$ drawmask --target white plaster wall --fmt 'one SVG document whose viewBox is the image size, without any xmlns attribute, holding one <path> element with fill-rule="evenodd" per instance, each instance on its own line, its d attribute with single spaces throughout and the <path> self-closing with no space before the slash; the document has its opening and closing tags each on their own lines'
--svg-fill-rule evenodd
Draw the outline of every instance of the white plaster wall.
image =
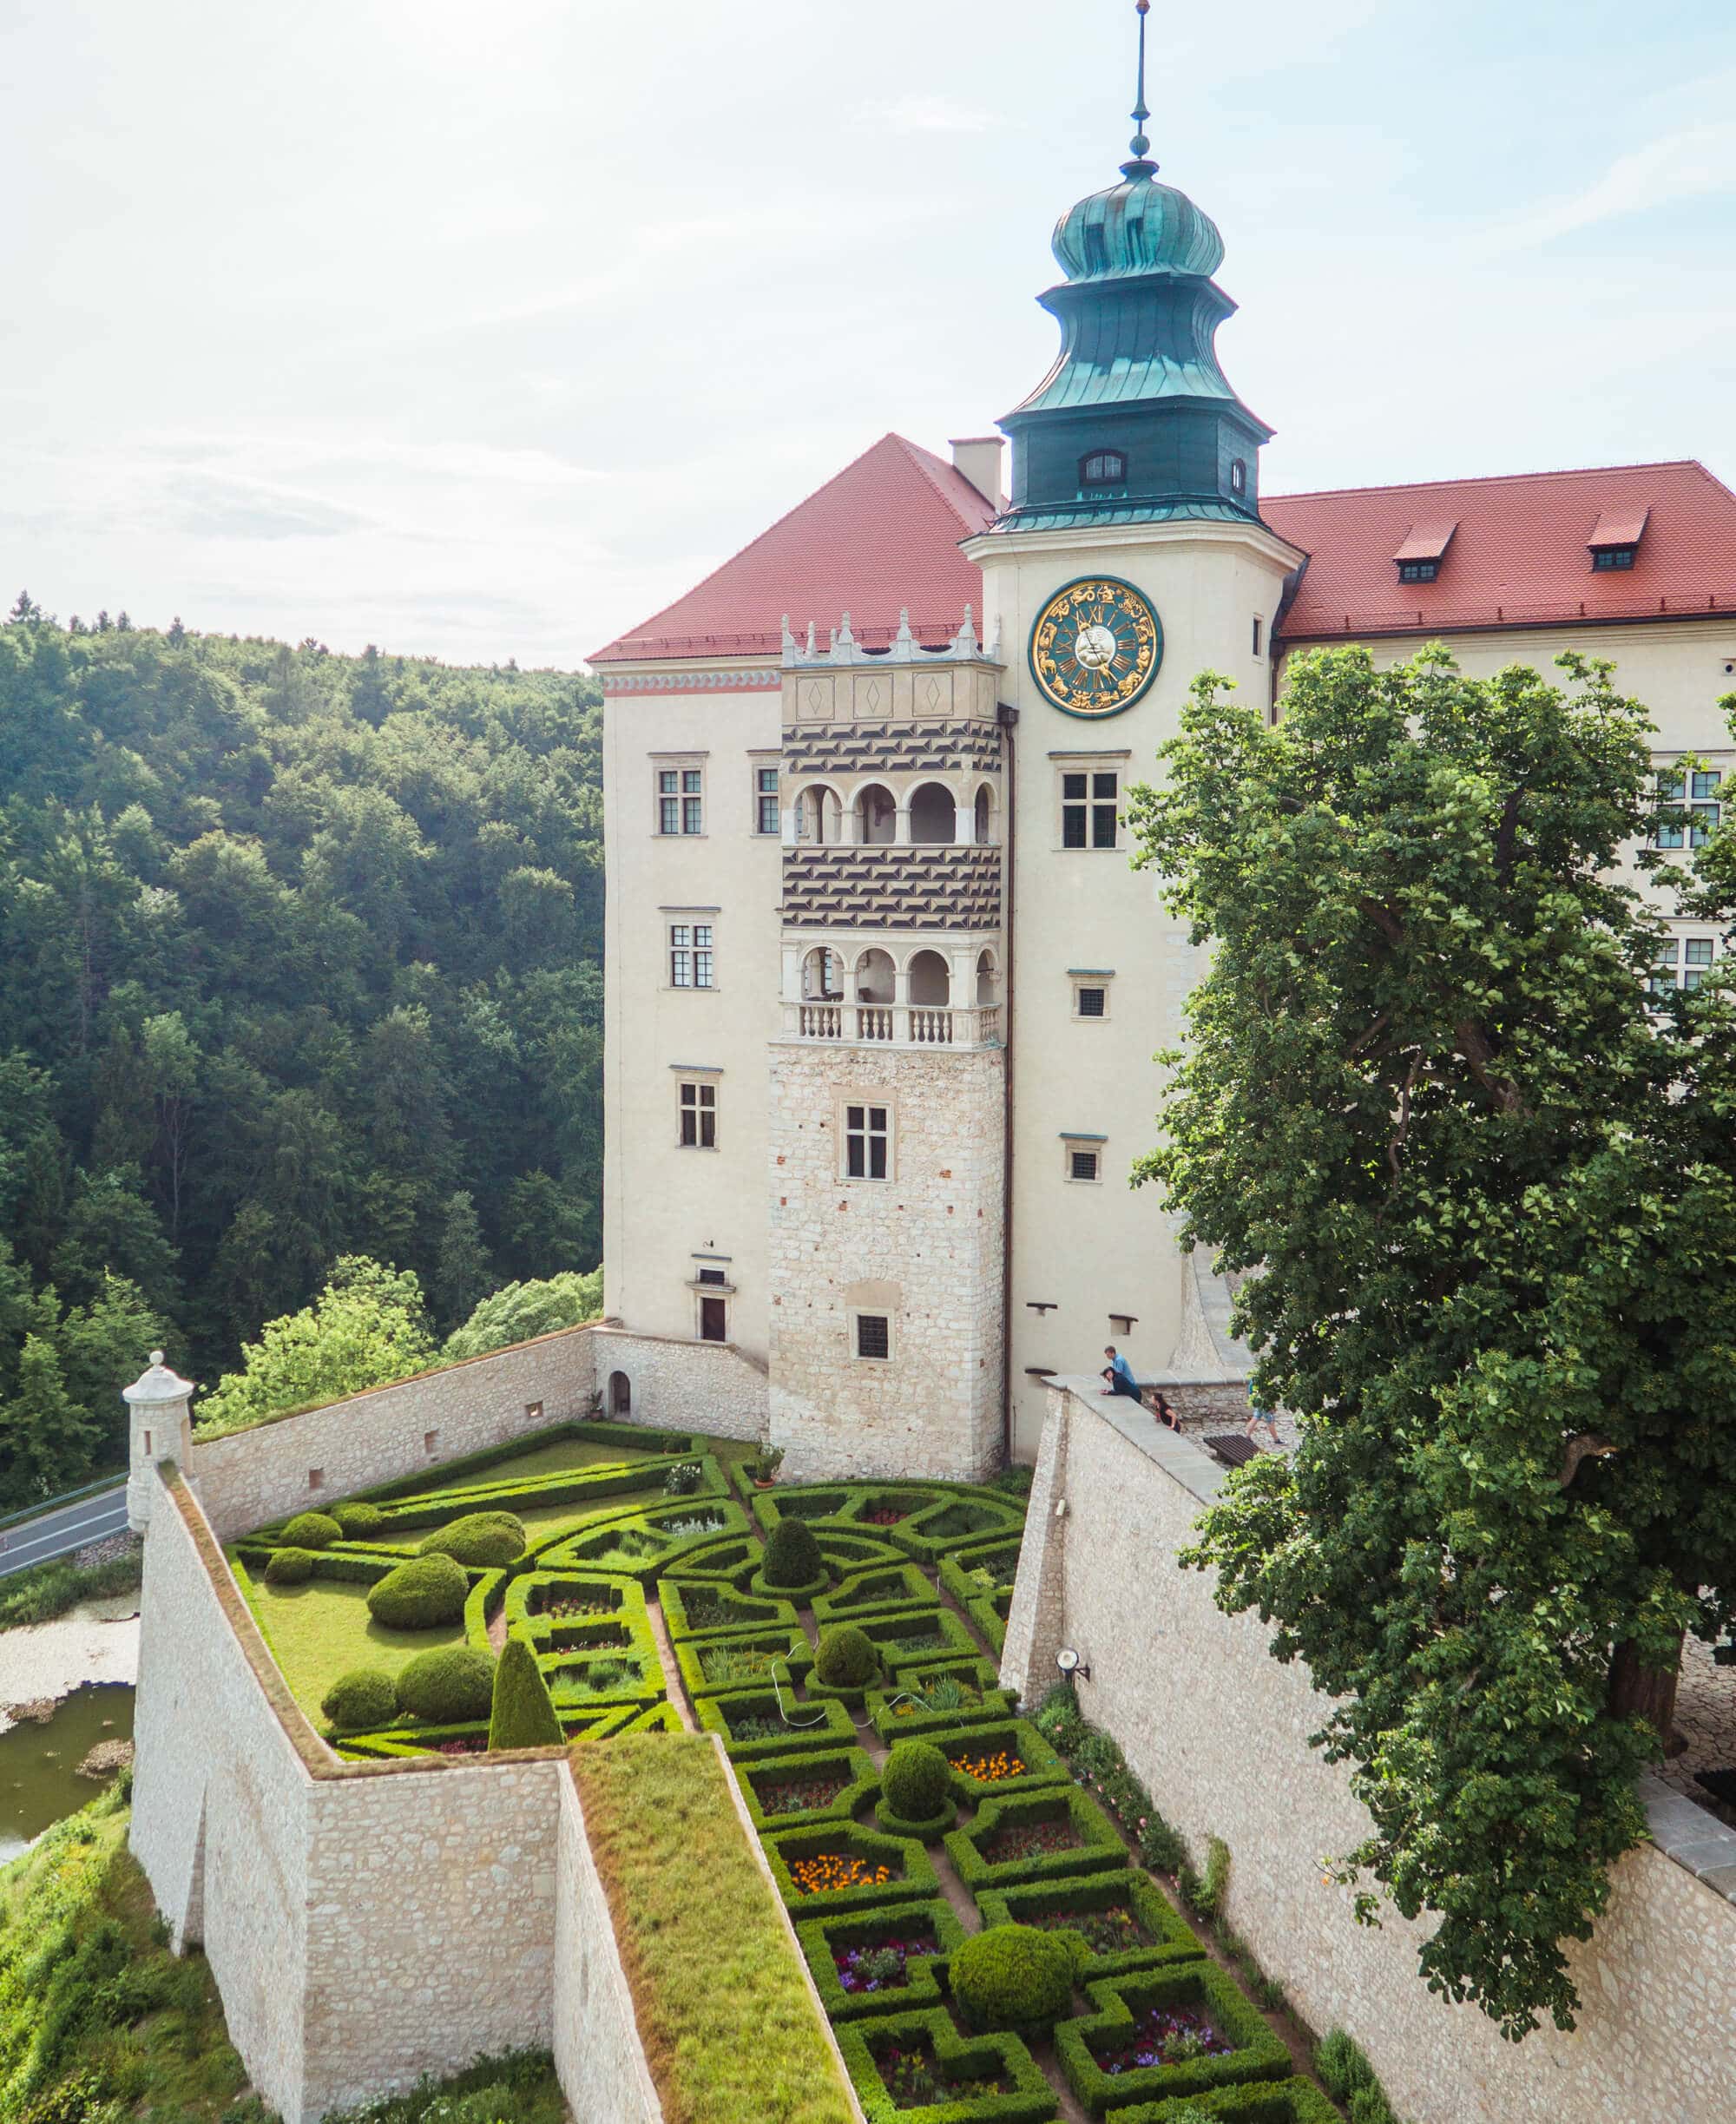
<svg viewBox="0 0 1736 2124">
<path fill-rule="evenodd" d="M 1369 1830 L 1344 1772 L 1325 1766 L 1306 1743 L 1326 1713 L 1303 1667 L 1272 1661 L 1258 1618 L 1220 1614 L 1207 1575 L 1177 1569 L 1174 1560 L 1217 1476 L 1191 1443 L 1134 1432 L 1141 1419 L 1093 1407 L 1072 1391 L 1055 1397 L 1065 1437 L 1045 1443 L 1043 1468 L 1061 1470 L 1068 1514 L 1033 1510 L 1009 1636 L 1009 1653 L 1023 1663 L 1009 1678 L 1034 1693 L 1046 1687 L 1056 1642 L 1071 1643 L 1093 1670 L 1078 1692 L 1086 1715 L 1109 1731 L 1200 1861 L 1207 1835 L 1221 1835 L 1233 1854 L 1226 1917 L 1312 2026 L 1345 2026 L 1372 2057 L 1398 2113 L 1418 2124 L 1726 2124 L 1736 2113 L 1736 1906 L 1652 1847 L 1631 1853 L 1616 1867 L 1611 1903 L 1592 1943 L 1569 1956 L 1585 2008 L 1575 2035 L 1545 2028 L 1513 2047 L 1478 2010 L 1439 2002 L 1416 1974 L 1416 1953 L 1427 1930 L 1389 1913 L 1378 1931 L 1356 1925 L 1343 1893 L 1322 1883 L 1320 1858 L 1351 1849 Z M 1198 1489 L 1178 1477 L 1180 1455 L 1198 1469 Z M 1058 1547 L 1062 1595 L 1053 1596 Z"/>
<path fill-rule="evenodd" d="M 595 1366 L 589 1326 L 568 1330 L 240 1432 L 194 1441 L 187 1473 L 220 1541 L 226 1541 L 286 1513 L 414 1473 L 562 1422 L 589 1417 L 595 1388 Z"/>
<path fill-rule="evenodd" d="M 612 1391 L 615 1374 L 625 1375 L 631 1401 L 624 1420 L 653 1427 L 686 1430 L 719 1437 L 755 1442 L 766 1437 L 768 1420 L 768 1384 L 765 1369 L 732 1345 L 661 1338 L 612 1326 L 594 1329 L 597 1384 L 605 1396 L 604 1416 L 619 1421 Z"/>
<path fill-rule="evenodd" d="M 569 1765 L 560 1766 L 552 2044 L 558 2078 L 574 2118 L 597 2124 L 661 2124 L 664 2114 L 639 2039 L 635 2008 L 615 1937 L 606 1893 L 586 1837 L 582 1801 Z"/>
<path fill-rule="evenodd" d="M 728 1255 L 730 1338 L 763 1360 L 766 1345 L 766 1044 L 779 1028 L 781 837 L 754 834 L 753 769 L 778 766 L 781 737 L 779 690 L 610 695 L 604 705 L 606 925 L 604 1242 L 607 1312 L 647 1334 L 689 1338 L 697 1333 L 694 1253 Z M 706 773 L 705 833 L 698 837 L 659 837 L 654 805 L 658 753 L 692 757 Z M 719 1141 L 714 1152 L 679 1147 L 677 1063 L 718 1069 Z M 716 987 L 706 992 L 669 986 L 666 924 L 681 918 L 711 922 L 714 934 Z"/>
<path fill-rule="evenodd" d="M 1253 648 L 1253 619 L 1260 616 L 1263 649 L 1293 551 L 1259 526 L 1183 522 L 1092 532 L 991 535 L 968 546 L 983 569 L 990 627 L 998 616 L 1006 663 L 1002 697 L 1016 707 L 1011 1051 L 1014 1069 L 1012 1373 L 1016 1457 L 1033 1459 L 1043 1416 L 1043 1387 L 1028 1366 L 1075 1372 L 1101 1367 L 1103 1345 L 1115 1342 L 1141 1377 L 1157 1377 L 1171 1358 L 1181 1321 L 1181 1264 L 1154 1190 L 1128 1191 L 1128 1168 L 1154 1142 L 1162 1076 L 1152 1056 L 1178 1037 L 1182 1003 L 1197 974 L 1185 930 L 1159 906 L 1157 878 L 1129 870 L 1125 828 L 1121 851 L 1061 848 L 1057 776 L 1064 765 L 1119 770 L 1126 785 L 1154 778 L 1157 746 L 1174 733 L 1191 681 L 1207 667 L 1232 677 L 1250 705 L 1264 708 L 1271 695 L 1271 665 Z M 1029 673 L 1028 642 L 1041 609 L 1065 583 L 1099 572 L 1128 581 L 1151 598 L 1165 631 L 1164 661 L 1154 686 L 1130 710 L 1097 721 L 1068 716 L 1047 703 Z M 1114 970 L 1106 1021 L 1074 1020 L 1069 968 Z M 1101 1184 L 1077 1184 L 1067 1179 L 1062 1130 L 1103 1134 Z M 1111 1323 L 1111 1308 L 1136 1318 L 1132 1330 Z"/>
</svg>

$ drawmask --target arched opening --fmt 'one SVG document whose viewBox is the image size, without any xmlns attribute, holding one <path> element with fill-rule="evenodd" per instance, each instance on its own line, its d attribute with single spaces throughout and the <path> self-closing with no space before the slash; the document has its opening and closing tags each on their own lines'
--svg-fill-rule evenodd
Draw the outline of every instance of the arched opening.
<svg viewBox="0 0 1736 2124">
<path fill-rule="evenodd" d="M 877 947 L 863 952 L 858 960 L 855 971 L 856 1001 L 861 1004 L 891 1005 L 895 996 L 895 968 L 891 955 Z"/>
<path fill-rule="evenodd" d="M 815 947 L 805 956 L 802 970 L 802 1000 L 808 1003 L 838 1002 L 843 999 L 844 980 L 843 962 L 837 953 L 825 947 Z"/>
<path fill-rule="evenodd" d="M 616 1420 L 626 1420 L 630 1417 L 632 1404 L 631 1384 L 628 1377 L 624 1371 L 617 1370 L 611 1373 L 608 1384 L 608 1406 L 611 1417 Z"/>
<path fill-rule="evenodd" d="M 909 999 L 913 1007 L 944 1009 L 950 1005 L 950 971 L 946 959 L 938 952 L 930 950 L 917 951 L 911 958 L 909 968 Z"/>
<path fill-rule="evenodd" d="M 953 843 L 957 835 L 957 806 L 951 792 L 942 784 L 931 783 L 920 786 L 912 794 L 910 806 L 911 838 L 913 844 L 930 845 Z"/>
<path fill-rule="evenodd" d="M 993 792 L 987 783 L 978 786 L 974 801 L 974 838 L 977 846 L 992 845 L 996 838 L 995 805 Z"/>
<path fill-rule="evenodd" d="M 896 802 L 891 792 L 880 785 L 871 785 L 858 792 L 853 806 L 857 842 L 864 845 L 886 845 L 893 844 L 896 837 Z"/>
<path fill-rule="evenodd" d="M 999 1003 L 997 969 L 993 953 L 985 950 L 979 956 L 976 966 L 976 1004 L 978 1009 L 995 1008 Z"/>
<path fill-rule="evenodd" d="M 831 788 L 820 784 L 802 791 L 797 807 L 798 838 L 819 845 L 838 845 L 842 838 L 842 808 L 839 798 Z"/>
</svg>

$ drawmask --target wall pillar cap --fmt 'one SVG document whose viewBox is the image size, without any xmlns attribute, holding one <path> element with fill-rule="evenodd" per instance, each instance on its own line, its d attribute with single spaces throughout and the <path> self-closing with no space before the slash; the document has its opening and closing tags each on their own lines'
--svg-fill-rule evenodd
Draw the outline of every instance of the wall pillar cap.
<svg viewBox="0 0 1736 2124">
<path fill-rule="evenodd" d="M 149 1368 L 131 1385 L 122 1390 L 122 1397 L 129 1405 L 135 1406 L 188 1399 L 196 1390 L 195 1384 L 181 1378 L 165 1364 L 163 1351 L 151 1351 Z"/>
</svg>

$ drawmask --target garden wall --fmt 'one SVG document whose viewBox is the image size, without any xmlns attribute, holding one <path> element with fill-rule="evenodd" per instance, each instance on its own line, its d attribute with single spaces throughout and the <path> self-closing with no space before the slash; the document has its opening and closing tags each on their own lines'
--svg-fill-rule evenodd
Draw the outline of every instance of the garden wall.
<svg viewBox="0 0 1736 2124">
<path fill-rule="evenodd" d="M 612 2124 L 662 2124 L 664 2114 L 637 2033 L 635 2009 L 613 1930 L 606 1892 L 586 1838 L 582 1802 L 569 1766 L 562 1766 L 560 1781 L 553 2015 L 553 2048 L 558 2077 L 574 2117 Z"/>
<path fill-rule="evenodd" d="M 326 1497 L 338 1498 L 589 1413 L 598 1381 L 591 1326 L 562 1331 L 299 1414 L 282 1417 L 240 1432 L 194 1442 L 188 1470 L 207 1519 L 222 1542 Z"/>
<path fill-rule="evenodd" d="M 1388 1912 L 1378 1931 L 1354 1923 L 1345 1893 L 1323 1883 L 1319 1859 L 1353 1848 L 1370 1827 L 1342 1770 L 1325 1766 L 1306 1743 L 1327 1710 L 1302 1667 L 1273 1662 L 1259 1619 L 1220 1614 L 1207 1575 L 1178 1569 L 1174 1558 L 1222 1474 L 1192 1441 L 1174 1438 L 1126 1402 L 1103 1403 L 1091 1381 L 1070 1380 L 1052 1387 L 1005 1651 L 1003 1680 L 1034 1698 L 1049 1685 L 1058 1647 L 1070 1644 L 1092 1670 L 1078 1692 L 1084 1713 L 1113 1734 L 1200 1864 L 1208 1834 L 1222 1836 L 1233 1854 L 1226 1916 L 1311 2024 L 1345 2027 L 1369 2052 L 1400 2115 L 1427 2124 L 1726 2124 L 1736 2112 L 1736 1908 L 1719 1888 L 1736 1883 L 1718 1864 L 1720 1838 L 1736 1839 L 1708 1814 L 1683 1864 L 1654 1846 L 1628 1854 L 1615 1869 L 1611 1902 L 1592 1942 L 1570 1955 L 1584 2009 L 1573 2035 L 1547 2027 L 1512 2047 L 1476 2009 L 1447 2006 L 1427 1991 L 1415 1968 L 1425 1930 Z M 1671 1809 L 1692 1806 L 1658 1788 L 1654 1834 L 1674 1847 L 1683 1837 Z"/>
<path fill-rule="evenodd" d="M 769 1382 L 766 1372 L 731 1345 L 680 1340 L 636 1333 L 613 1325 L 590 1328 L 596 1386 L 603 1394 L 605 1417 L 749 1442 L 764 1440 L 769 1424 Z M 624 1380 L 629 1400 L 624 1411 L 618 1404 L 619 1380 Z"/>
</svg>

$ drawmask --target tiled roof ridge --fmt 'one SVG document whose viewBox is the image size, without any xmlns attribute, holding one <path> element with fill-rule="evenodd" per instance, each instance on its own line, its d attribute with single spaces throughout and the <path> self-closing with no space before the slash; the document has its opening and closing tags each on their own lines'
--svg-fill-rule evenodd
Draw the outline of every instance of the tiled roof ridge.
<svg viewBox="0 0 1736 2124">
<path fill-rule="evenodd" d="M 963 484 L 972 494 L 977 492 L 956 466 L 893 431 L 882 439 L 895 442 L 905 451 L 954 515 L 968 536 L 984 527 L 981 524 L 972 524 L 952 490 L 954 483 Z M 979 496 L 988 520 L 991 520 L 996 512 L 989 498 Z"/>
<path fill-rule="evenodd" d="M 1607 477 L 1634 473 L 1693 471 L 1726 492 L 1731 491 L 1702 461 L 1693 457 L 1605 465 L 1569 467 L 1523 472 L 1466 476 L 1335 489 L 1299 490 L 1263 496 L 1263 502 L 1282 503 L 1345 499 L 1466 488 L 1482 488 L 1537 482 Z"/>
</svg>

